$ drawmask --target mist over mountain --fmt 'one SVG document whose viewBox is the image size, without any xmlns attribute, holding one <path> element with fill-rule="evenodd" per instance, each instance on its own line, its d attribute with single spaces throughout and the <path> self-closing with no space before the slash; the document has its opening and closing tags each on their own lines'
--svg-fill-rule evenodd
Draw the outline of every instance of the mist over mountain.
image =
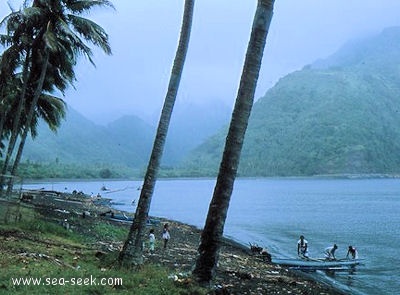
<svg viewBox="0 0 400 295">
<path fill-rule="evenodd" d="M 35 163 L 53 163 L 88 165 L 102 165 L 125 166 L 142 170 L 147 164 L 154 140 L 156 127 L 149 124 L 135 115 L 124 116 L 112 122 L 105 126 L 96 124 L 86 118 L 75 110 L 69 107 L 66 119 L 56 133 L 51 132 L 44 124 L 40 124 L 37 138 L 27 140 L 23 155 L 23 160 Z M 177 105 L 172 117 L 162 163 L 164 165 L 175 166 L 192 149 L 228 122 L 230 112 L 229 108 L 221 103 L 216 103 L 212 106 L 205 104 L 201 106 L 195 105 Z"/>
<path fill-rule="evenodd" d="M 143 165 L 147 161 L 143 158 L 148 155 L 148 149 L 150 145 L 150 139 L 153 132 L 153 128 L 134 116 L 127 116 L 115 121 L 107 126 L 103 126 L 97 125 L 87 119 L 72 108 L 68 108 L 66 120 L 62 124 L 57 133 L 53 133 L 44 125 L 39 126 L 38 137 L 33 140 L 31 138 L 27 143 L 23 155 L 23 159 L 33 162 L 60 162 L 66 164 L 76 163 L 85 164 L 101 164 L 106 163 L 130 166 L 135 167 Z M 135 148 L 131 150 L 133 143 Z"/>
<path fill-rule="evenodd" d="M 369 38 L 353 40 L 347 42 L 335 53 L 326 59 L 318 60 L 311 65 L 312 68 L 317 69 L 322 69 L 343 67 L 350 66 L 372 66 L 380 68 L 391 69 L 394 65 L 388 58 L 398 59 L 400 55 L 398 51 L 399 46 L 398 42 L 399 34 L 399 27 L 391 27 L 383 30 L 381 34 L 373 36 Z"/>
<path fill-rule="evenodd" d="M 376 173 L 388 173 L 395 174 L 400 172 L 400 91 L 400 27 L 387 28 L 379 35 L 366 39 L 349 42 L 335 54 L 325 60 L 320 60 L 284 77 L 260 99 L 255 103 L 249 124 L 242 153 L 239 174 L 243 176 L 288 176 L 359 173 L 363 174 Z M 226 133 L 225 128 L 201 145 L 184 161 L 184 168 L 195 174 L 216 174 L 221 157 Z"/>
<path fill-rule="evenodd" d="M 177 165 L 191 150 L 195 148 L 210 136 L 216 133 L 220 128 L 228 123 L 230 118 L 231 112 L 230 108 L 220 101 L 215 101 L 211 103 L 205 103 L 201 105 L 188 104 L 182 105 L 178 105 L 175 109 L 171 121 L 165 149 L 165 157 L 163 157 L 163 163 L 166 165 Z"/>
<path fill-rule="evenodd" d="M 239 171 L 241 176 L 290 176 L 340 174 L 396 174 L 400 173 L 400 72 L 400 27 L 385 29 L 381 34 L 362 40 L 350 41 L 328 59 L 318 61 L 284 77 L 260 99 L 254 105 L 245 140 Z M 148 160 L 155 134 L 155 127 L 134 116 L 125 116 L 105 126 L 97 125 L 70 108 L 66 120 L 55 135 L 44 126 L 39 126 L 39 136 L 33 141 L 29 141 L 23 155 L 24 161 L 37 162 L 78 163 L 83 165 L 102 164 L 132 167 L 143 170 Z M 193 176 L 215 175 L 220 162 L 231 110 L 217 101 L 206 105 L 177 104 L 172 117 L 162 163 L 164 168 L 178 168 L 180 175 Z"/>
</svg>

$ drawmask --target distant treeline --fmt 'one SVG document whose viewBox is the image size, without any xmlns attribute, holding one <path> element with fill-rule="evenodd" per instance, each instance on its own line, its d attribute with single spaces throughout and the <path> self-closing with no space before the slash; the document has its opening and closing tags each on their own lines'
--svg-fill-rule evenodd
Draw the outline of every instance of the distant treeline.
<svg viewBox="0 0 400 295">
<path fill-rule="evenodd" d="M 91 165 L 83 164 L 44 163 L 33 163 L 28 161 L 20 164 L 18 176 L 24 179 L 94 179 L 116 179 L 139 178 L 143 177 L 145 169 L 137 169 L 124 166 L 115 166 L 103 164 L 95 164 Z M 187 177 L 215 177 L 215 171 L 199 171 L 195 169 L 191 170 L 166 166 L 161 166 L 158 176 L 166 178 Z"/>
</svg>

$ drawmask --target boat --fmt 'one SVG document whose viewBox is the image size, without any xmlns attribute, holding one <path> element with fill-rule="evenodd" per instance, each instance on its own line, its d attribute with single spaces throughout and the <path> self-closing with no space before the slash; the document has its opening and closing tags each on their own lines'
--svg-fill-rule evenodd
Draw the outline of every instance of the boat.
<svg viewBox="0 0 400 295">
<path fill-rule="evenodd" d="M 134 219 L 134 217 L 130 216 L 128 216 L 124 213 L 117 213 L 111 211 L 111 210 L 101 214 L 101 215 L 106 217 L 106 219 L 114 221 L 122 222 L 123 223 L 132 223 Z M 155 226 L 160 224 L 161 222 L 160 220 L 156 219 L 148 218 L 146 222 L 146 225 L 149 226 Z"/>
<path fill-rule="evenodd" d="M 301 269 L 330 269 L 337 268 L 352 267 L 361 264 L 361 259 L 344 259 L 330 260 L 323 258 L 310 258 L 306 259 L 288 258 L 289 259 L 281 258 L 272 258 L 272 263 L 278 265 Z"/>
<path fill-rule="evenodd" d="M 123 222 L 127 222 L 132 223 L 134 219 L 132 216 L 128 216 L 124 213 L 118 213 L 112 212 L 110 209 L 110 211 L 105 213 L 104 216 L 106 216 L 109 212 L 110 216 L 107 216 L 107 219 L 115 221 Z"/>
</svg>

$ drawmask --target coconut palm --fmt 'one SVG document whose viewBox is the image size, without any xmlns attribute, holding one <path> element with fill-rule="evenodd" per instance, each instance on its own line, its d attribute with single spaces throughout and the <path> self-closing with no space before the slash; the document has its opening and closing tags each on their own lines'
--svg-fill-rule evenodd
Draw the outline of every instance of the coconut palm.
<svg viewBox="0 0 400 295">
<path fill-rule="evenodd" d="M 19 11 L 13 11 L 1 21 L 0 25 L 7 27 L 7 35 L 1 35 L 1 39 L 3 45 L 11 45 L 5 51 L 2 56 L 0 71 L 0 79 L 9 83 L 6 84 L 16 89 L 10 97 L 10 104 L 4 106 L 5 115 L 12 113 L 12 124 L 10 129 L 6 130 L 9 135 L 8 147 L 3 164 L 0 179 L 0 196 L 2 195 L 5 178 L 4 177 L 7 172 L 18 136 L 22 130 L 21 117 L 25 106 L 26 94 L 28 88 L 30 73 L 30 68 L 32 65 L 32 45 L 35 38 L 35 25 L 38 14 L 38 9 L 33 9 L 28 7 L 28 1 L 24 1 L 23 8 Z M 23 71 L 22 76 L 15 72 L 18 67 L 22 67 Z M 9 106 L 16 102 L 17 106 L 14 110 Z M 18 75 L 21 77 L 21 81 L 18 81 Z M 17 88 L 21 84 L 21 88 Z M 12 77 L 17 78 L 13 80 Z"/>
<path fill-rule="evenodd" d="M 9 135 L 10 126 L 8 120 L 10 116 L 8 114 L 10 109 L 10 105 L 15 95 L 16 90 L 12 81 L 16 82 L 16 78 L 12 71 L 8 71 L 7 66 L 11 66 L 6 64 L 7 57 L 7 53 L 12 53 L 9 51 L 5 51 L 0 57 L 0 155 L 2 158 L 2 151 L 4 148 L 3 140 L 7 139 Z"/>
<path fill-rule="evenodd" d="M 121 265 L 129 266 L 142 264 L 143 260 L 142 255 L 142 245 L 145 232 L 147 219 L 158 172 L 167 134 L 170 121 L 182 73 L 186 55 L 188 49 L 194 8 L 194 0 L 185 0 L 184 11 L 181 29 L 179 42 L 171 74 L 167 92 L 157 130 L 152 151 L 144 179 L 143 185 L 137 207 L 134 221 L 130 229 L 129 233 L 119 257 L 119 261 Z"/>
<path fill-rule="evenodd" d="M 3 47 L 8 47 L 3 53 L 1 57 L 0 70 L 0 80 L 2 108 L 2 113 L 5 122 L 6 116 L 9 112 L 10 108 L 7 102 L 12 103 L 17 100 L 18 106 L 12 114 L 12 127 L 7 130 L 10 137 L 5 161 L 3 166 L 2 175 L 5 174 L 18 135 L 19 123 L 20 118 L 24 104 L 24 99 L 26 91 L 29 71 L 28 69 L 31 57 L 31 50 L 29 47 L 32 41 L 32 28 L 22 13 L 14 11 L 4 18 L 0 23 L 0 27 L 6 26 L 8 34 L 0 35 L 0 42 Z M 23 67 L 23 74 L 20 76 L 15 72 L 18 67 Z M 22 80 L 22 87 L 18 90 L 19 83 L 18 79 Z M 0 183 L 0 194 L 2 189 L 3 180 Z M 0 134 L 4 134 L 3 131 L 4 123 L 3 121 L 2 129 Z M 27 8 L 26 3 L 22 7 Z M 4 99 L 7 93 L 8 99 Z M 5 87 L 8 87 L 7 92 Z"/>
<path fill-rule="evenodd" d="M 30 131 L 32 138 L 36 138 L 37 134 L 38 119 L 40 118 L 44 120 L 48 126 L 52 131 L 56 132 L 61 123 L 61 119 L 65 118 L 66 110 L 66 105 L 64 101 L 57 97 L 46 94 L 43 94 L 39 96 L 37 104 L 36 113 L 31 117 L 28 113 L 27 119 L 32 125 L 24 127 L 24 131 L 22 135 L 11 171 L 11 176 L 15 176 L 17 172 L 18 168 L 22 155 L 23 149 L 25 145 L 26 140 L 28 131 Z M 7 196 L 11 193 L 13 186 L 13 177 L 10 177 L 8 183 Z"/>
<path fill-rule="evenodd" d="M 215 275 L 223 231 L 233 187 L 234 182 L 237 172 L 242 147 L 247 126 L 253 103 L 255 90 L 260 68 L 267 35 L 272 16 L 274 0 L 258 0 L 258 3 L 255 15 L 239 87 L 237 96 L 226 141 L 217 181 L 209 208 L 198 251 L 199 253 L 193 273 L 200 282 L 209 283 Z"/>
<path fill-rule="evenodd" d="M 4 141 L 9 140 L 11 132 L 18 102 L 16 98 L 20 89 L 21 82 L 19 78 L 10 76 L 6 81 L 0 82 L 2 87 L 1 89 L 2 95 L 0 102 L 0 112 L 1 116 L 0 121 L 0 141 Z M 2 150 L 6 147 L 1 142 L 0 151 L 0 156 L 3 156 Z"/>
<path fill-rule="evenodd" d="M 29 76 L 28 68 L 30 56 L 30 51 L 28 51 L 23 67 L 22 80 L 21 79 L 22 86 L 20 91 L 13 91 L 10 96 L 11 100 L 16 102 L 17 106 L 14 112 L 10 112 L 11 108 L 8 109 L 9 111 L 7 112 L 7 105 L 4 105 L 5 113 L 5 119 L 7 118 L 6 114 L 11 114 L 12 118 L 12 125 L 10 125 L 9 134 L 10 138 L 9 139 L 7 151 L 3 165 L 0 177 L 0 197 L 3 194 L 4 178 L 8 170 L 9 163 L 19 134 L 21 130 L 20 121 L 22 112 L 24 107 L 24 103 L 26 91 L 28 83 L 28 74 Z M 16 87 L 20 84 L 18 80 L 11 80 L 11 77 L 8 81 L 9 86 L 14 86 Z M 7 74 L 7 72 L 4 73 Z"/>
<path fill-rule="evenodd" d="M 21 136 L 22 147 L 34 119 L 39 98 L 44 91 L 52 91 L 57 89 L 63 92 L 69 84 L 72 84 L 75 79 L 73 68 L 79 55 L 85 55 L 93 65 L 92 52 L 87 42 L 99 47 L 107 54 L 111 54 L 111 49 L 108 42 L 108 36 L 102 28 L 91 20 L 81 17 L 80 14 L 84 13 L 96 6 L 113 6 L 108 0 L 62 0 L 54 1 L 34 0 L 31 7 L 26 6 L 19 12 L 13 12 L 8 21 L 12 23 L 8 27 L 14 35 L 18 32 L 25 32 L 20 27 L 25 27 L 30 40 L 26 56 L 31 61 L 22 68 L 28 72 L 27 81 L 24 80 L 25 93 L 21 92 L 21 104 L 29 105 L 26 121 Z M 10 158 L 16 141 L 12 140 L 13 146 L 9 146 L 3 168 L 3 172 L 7 171 Z M 13 24 L 14 19 L 20 19 L 21 26 Z M 18 130 L 13 128 L 12 137 L 16 137 Z M 14 166 L 18 166 L 20 155 L 16 159 Z M 18 119 L 19 129 L 22 123 Z"/>
</svg>

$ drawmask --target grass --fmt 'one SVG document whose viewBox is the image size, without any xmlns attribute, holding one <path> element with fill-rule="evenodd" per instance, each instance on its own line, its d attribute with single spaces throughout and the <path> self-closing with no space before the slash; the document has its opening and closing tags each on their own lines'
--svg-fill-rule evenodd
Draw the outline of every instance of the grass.
<svg viewBox="0 0 400 295">
<path fill-rule="evenodd" d="M 112 224 L 91 222 L 87 219 L 80 219 L 82 228 L 86 223 L 87 227 L 82 231 L 75 229 L 67 230 L 60 224 L 60 220 L 43 215 L 31 208 L 0 202 L 0 250 L 2 254 L 0 258 L 0 294 L 136 294 L 140 295 L 155 294 L 206 294 L 207 290 L 199 287 L 191 281 L 177 282 L 169 278 L 173 271 L 165 267 L 153 264 L 144 264 L 140 270 L 133 271 L 116 267 L 116 262 L 119 252 L 115 251 L 110 252 L 100 248 L 97 242 L 101 240 L 104 244 L 115 244 L 126 239 L 128 228 Z M 16 279 L 31 280 L 29 285 L 25 283 L 16 284 Z M 40 280 L 40 284 L 34 284 L 33 279 Z"/>
</svg>

